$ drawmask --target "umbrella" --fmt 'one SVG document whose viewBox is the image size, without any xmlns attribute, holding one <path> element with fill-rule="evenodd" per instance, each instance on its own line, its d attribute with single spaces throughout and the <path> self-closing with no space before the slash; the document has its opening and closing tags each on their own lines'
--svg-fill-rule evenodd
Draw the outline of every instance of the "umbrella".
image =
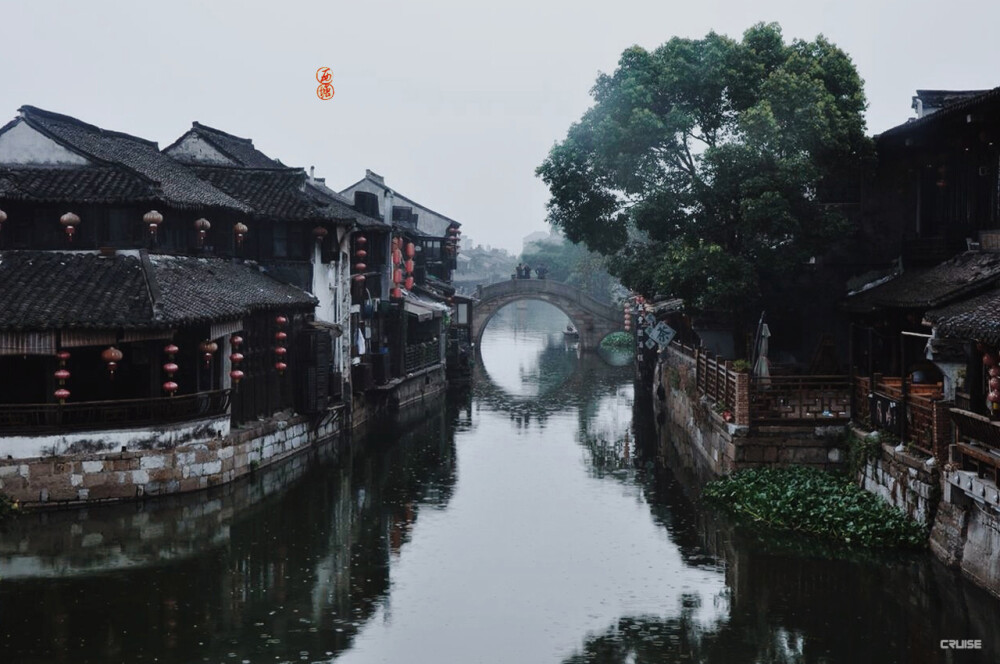
<svg viewBox="0 0 1000 664">
<path fill-rule="evenodd" d="M 771 335 L 767 323 L 762 323 L 758 337 L 758 342 L 756 352 L 757 359 L 753 367 L 753 375 L 758 386 L 767 387 L 770 385 L 770 374 L 769 361 L 767 356 L 768 352 L 768 340 Z"/>
</svg>

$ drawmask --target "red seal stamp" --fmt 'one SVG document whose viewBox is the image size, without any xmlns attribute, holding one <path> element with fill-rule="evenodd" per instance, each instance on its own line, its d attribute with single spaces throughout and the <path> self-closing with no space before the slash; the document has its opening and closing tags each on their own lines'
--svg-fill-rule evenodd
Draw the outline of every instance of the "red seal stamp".
<svg viewBox="0 0 1000 664">
<path fill-rule="evenodd" d="M 316 72 L 315 78 L 319 84 L 316 91 L 317 97 L 322 100 L 330 100 L 334 95 L 334 88 L 332 84 L 333 75 L 329 67 L 320 67 Z"/>
</svg>

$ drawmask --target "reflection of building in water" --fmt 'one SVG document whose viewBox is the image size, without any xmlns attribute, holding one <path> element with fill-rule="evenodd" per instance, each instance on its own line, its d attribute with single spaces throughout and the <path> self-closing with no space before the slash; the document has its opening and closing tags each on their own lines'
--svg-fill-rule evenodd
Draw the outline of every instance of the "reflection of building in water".
<svg viewBox="0 0 1000 664">
<path fill-rule="evenodd" d="M 83 656 L 96 661 L 135 661 L 151 652 L 164 661 L 222 660 L 235 646 L 247 656 L 297 658 L 300 651 L 336 653 L 348 647 L 360 624 L 387 600 L 390 557 L 404 547 L 424 505 L 448 503 L 455 480 L 454 419 L 449 420 L 442 399 L 432 407 L 420 411 L 404 432 L 376 432 L 363 444 L 326 448 L 326 464 L 310 469 L 308 456 L 299 456 L 251 479 L 214 492 L 100 509 L 28 515 L 11 523 L 0 539 L 0 607 L 18 606 L 17 613 L 5 612 L 0 661 L 48 662 Z M 45 596 L 44 604 L 24 599 Z"/>
</svg>

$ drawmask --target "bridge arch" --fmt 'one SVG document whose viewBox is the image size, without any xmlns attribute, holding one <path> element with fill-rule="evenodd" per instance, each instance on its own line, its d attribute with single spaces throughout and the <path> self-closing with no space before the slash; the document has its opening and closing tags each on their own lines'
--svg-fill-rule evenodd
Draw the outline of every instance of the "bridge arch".
<svg viewBox="0 0 1000 664">
<path fill-rule="evenodd" d="M 579 332 L 579 348 L 585 351 L 596 350 L 602 339 L 609 334 L 622 329 L 622 313 L 615 305 L 597 300 L 575 287 L 557 281 L 537 279 L 514 279 L 477 288 L 477 302 L 472 327 L 472 338 L 479 349 L 483 332 L 494 315 L 503 307 L 514 302 L 528 300 L 539 300 L 549 303 L 561 310 L 570 320 Z"/>
</svg>

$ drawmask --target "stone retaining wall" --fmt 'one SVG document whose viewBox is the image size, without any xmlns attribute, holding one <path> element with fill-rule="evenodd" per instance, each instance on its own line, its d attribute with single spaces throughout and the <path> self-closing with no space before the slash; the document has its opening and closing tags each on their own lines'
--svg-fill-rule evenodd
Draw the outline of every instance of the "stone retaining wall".
<svg viewBox="0 0 1000 664">
<path fill-rule="evenodd" d="M 187 442 L 170 449 L 131 449 L 110 453 L 93 453 L 0 460 L 0 492 L 28 506 L 59 503 L 72 504 L 99 501 L 132 499 L 146 495 L 162 495 L 199 490 L 229 482 L 254 470 L 288 457 L 341 432 L 339 413 L 331 413 L 319 419 L 300 415 L 280 414 L 269 420 L 231 430 L 227 436 Z"/>
<path fill-rule="evenodd" d="M 913 520 L 925 526 L 929 526 L 933 523 L 939 497 L 939 474 L 936 466 L 927 464 L 925 460 L 883 443 L 880 458 L 872 460 L 859 470 L 857 480 L 861 487 L 904 512 Z M 865 435 L 859 432 L 855 435 Z"/>
<path fill-rule="evenodd" d="M 723 419 L 697 391 L 695 361 L 685 355 L 669 351 L 662 355 L 654 376 L 655 412 L 661 435 L 677 446 L 685 446 L 717 477 L 744 468 L 766 466 L 809 466 L 827 469 L 842 468 L 846 458 L 845 426 L 738 426 Z"/>
</svg>

